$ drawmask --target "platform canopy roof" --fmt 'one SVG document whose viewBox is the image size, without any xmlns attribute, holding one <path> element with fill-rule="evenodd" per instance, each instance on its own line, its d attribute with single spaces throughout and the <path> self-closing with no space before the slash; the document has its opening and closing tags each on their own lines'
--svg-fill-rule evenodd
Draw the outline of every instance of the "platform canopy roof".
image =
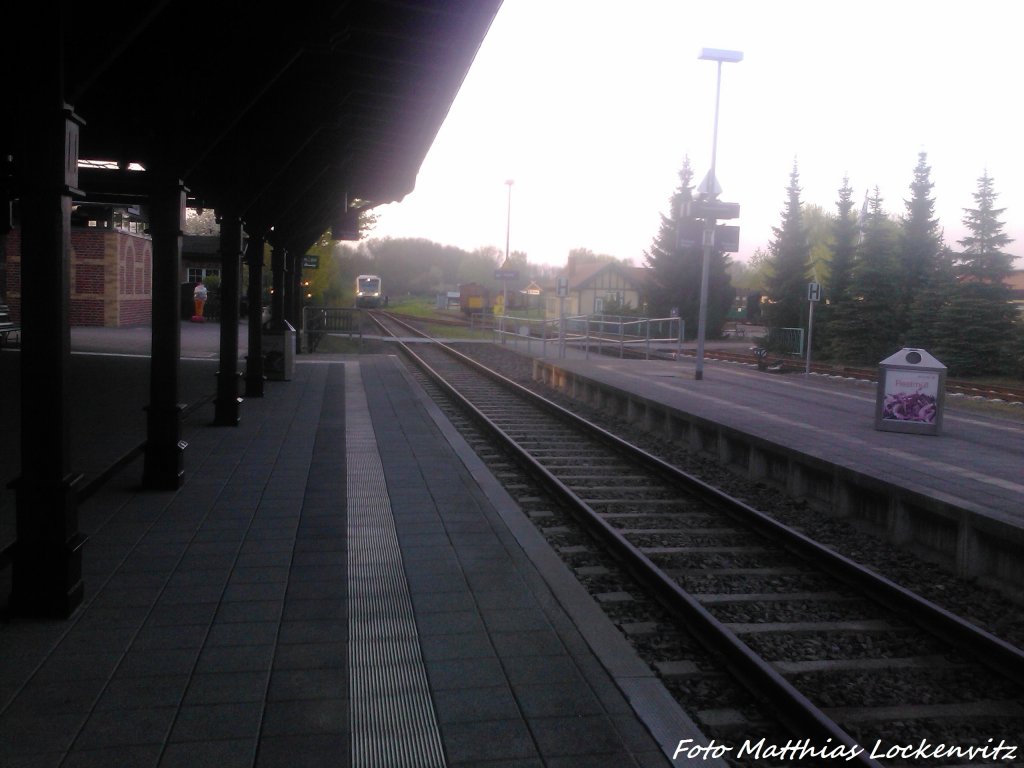
<svg viewBox="0 0 1024 768">
<path fill-rule="evenodd" d="M 414 188 L 416 176 L 502 0 L 296 0 L 260 3 L 220 0 L 199 4 L 178 0 L 147 3 L 43 3 L 64 7 L 64 99 L 84 122 L 80 132 L 80 158 L 145 169 L 141 172 L 82 169 L 79 185 L 90 202 L 128 199 L 144 190 L 143 177 L 157 172 L 183 180 L 197 204 L 242 216 L 248 229 L 306 246 L 335 223 L 349 200 L 371 206 L 400 200 Z M 47 47 L 31 37 L 22 45 L 8 45 L 3 63 L 19 78 L 30 78 L 43 57 L 59 55 L 61 45 Z M 3 156 L 13 159 L 14 177 L 29 170 L 18 167 L 17 116 L 0 128 Z M 44 12 L 25 2 L 7 16 Z M 8 28 L 7 41 L 17 41 L 17 22 Z M 53 19 L 53 34 L 58 38 L 61 25 Z"/>
</svg>

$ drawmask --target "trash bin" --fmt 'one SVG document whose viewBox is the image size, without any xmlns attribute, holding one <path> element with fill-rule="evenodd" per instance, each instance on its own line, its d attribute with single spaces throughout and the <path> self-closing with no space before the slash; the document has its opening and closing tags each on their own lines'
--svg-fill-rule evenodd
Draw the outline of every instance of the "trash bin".
<svg viewBox="0 0 1024 768">
<path fill-rule="evenodd" d="M 283 321 L 281 327 L 275 329 L 270 322 L 263 325 L 262 346 L 264 357 L 264 374 L 268 380 L 288 381 L 292 379 L 294 372 L 295 338 L 296 334 L 295 330 L 287 321 Z"/>
<path fill-rule="evenodd" d="M 938 435 L 941 430 L 944 405 L 946 366 L 923 349 L 904 348 L 879 363 L 879 372 L 877 390 L 875 427 L 879 430 L 931 435 Z"/>
</svg>

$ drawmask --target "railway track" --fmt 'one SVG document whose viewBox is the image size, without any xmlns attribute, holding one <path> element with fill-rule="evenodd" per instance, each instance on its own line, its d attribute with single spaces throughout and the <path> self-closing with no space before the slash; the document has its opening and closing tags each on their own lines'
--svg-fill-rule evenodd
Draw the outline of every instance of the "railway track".
<svg viewBox="0 0 1024 768">
<path fill-rule="evenodd" d="M 1024 387 L 1014 387 L 974 381 L 946 378 L 946 393 L 988 400 L 1000 400 L 1009 403 L 1024 404 Z M 811 362 L 810 371 L 814 374 L 858 379 L 873 382 L 877 381 L 878 370 Z M 751 365 L 757 365 L 757 359 L 751 351 L 738 352 L 716 349 L 710 349 L 705 352 L 705 358 Z M 797 372 L 804 372 L 806 367 L 804 359 L 799 357 L 771 355 L 769 365 L 780 371 Z M 468 326 L 468 322 L 463 319 L 439 316 L 428 320 L 432 325 Z M 424 319 L 410 316 L 392 315 L 405 322 L 421 321 Z M 613 337 L 608 339 L 609 343 L 614 344 L 619 340 Z"/>
<path fill-rule="evenodd" d="M 411 352 L 435 382 L 501 449 L 483 447 L 498 458 L 497 472 L 516 484 L 524 483 L 504 454 L 529 473 L 531 488 L 520 494 L 551 539 L 637 645 L 652 648 L 666 682 L 705 729 L 733 746 L 730 755 L 746 765 L 816 764 L 822 758 L 848 758 L 853 765 L 1007 765 L 1008 750 L 1024 743 L 1024 653 L 813 541 L 510 382 L 503 382 L 471 361 L 438 345 L 420 344 Z M 771 751 L 782 743 L 776 736 L 749 739 L 751 733 L 771 733 L 774 716 L 795 740 L 807 740 L 803 760 Z M 723 667 L 767 707 L 754 712 L 723 684 Z M 612 574 L 611 564 L 624 565 L 640 587 L 622 587 Z M 563 510 L 587 530 L 583 539 L 576 539 Z M 683 636 L 695 638 L 705 650 L 698 655 Z M 951 755 L 941 751 L 949 747 L 976 752 Z M 752 750 L 739 759 L 744 744 Z"/>
</svg>

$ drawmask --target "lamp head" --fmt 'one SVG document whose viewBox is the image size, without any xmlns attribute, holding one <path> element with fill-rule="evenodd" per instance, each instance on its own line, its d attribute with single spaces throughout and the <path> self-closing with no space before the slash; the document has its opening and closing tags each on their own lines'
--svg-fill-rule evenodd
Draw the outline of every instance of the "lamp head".
<svg viewBox="0 0 1024 768">
<path fill-rule="evenodd" d="M 702 48 L 698 58 L 702 60 L 709 60 L 721 62 L 736 63 L 742 61 L 743 57 L 743 53 L 739 51 L 711 48 Z"/>
</svg>

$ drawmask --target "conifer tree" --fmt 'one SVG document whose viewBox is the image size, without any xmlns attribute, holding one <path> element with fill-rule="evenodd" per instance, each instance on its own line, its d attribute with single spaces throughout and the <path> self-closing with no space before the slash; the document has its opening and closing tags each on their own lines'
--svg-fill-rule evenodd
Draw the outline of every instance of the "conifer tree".
<svg viewBox="0 0 1024 768">
<path fill-rule="evenodd" d="M 963 223 L 969 234 L 958 242 L 964 249 L 954 256 L 953 270 L 956 279 L 947 299 L 937 313 L 934 325 L 936 348 L 934 354 L 947 365 L 951 375 L 962 376 L 993 374 L 1005 371 L 1011 363 L 1009 359 L 1015 336 L 1014 322 L 1017 316 L 1010 301 L 1010 289 L 1004 281 L 1011 271 L 1013 257 L 1002 250 L 1013 241 L 1003 231 L 1003 224 L 999 219 L 1004 210 L 995 208 L 996 196 L 993 181 L 986 171 L 978 181 L 978 190 L 973 196 L 978 207 L 964 210 Z"/>
<path fill-rule="evenodd" d="M 682 217 L 683 205 L 693 200 L 693 169 L 687 156 L 679 173 L 680 185 L 670 199 L 668 215 L 662 214 L 659 231 L 649 250 L 644 252 L 645 262 L 651 271 L 648 289 L 649 315 L 666 317 L 675 308 L 684 322 L 686 334 L 692 338 L 697 332 L 700 300 L 700 289 L 703 260 L 703 249 L 699 238 L 700 222 Z M 734 299 L 734 291 L 727 271 L 728 259 L 719 251 L 712 251 L 709 267 L 708 298 L 706 319 L 709 336 L 715 336 L 724 323 Z M 684 230 L 698 233 L 698 239 L 694 241 L 679 237 Z"/>
<path fill-rule="evenodd" d="M 949 301 L 956 286 L 956 279 L 953 266 L 953 253 L 948 247 L 944 247 L 934 258 L 932 268 L 924 284 L 916 293 L 909 309 L 908 323 L 904 337 L 904 346 L 926 349 L 934 354 L 937 352 L 938 336 L 937 321 L 944 305 Z"/>
<path fill-rule="evenodd" d="M 837 215 L 831 222 L 831 254 L 829 276 L 824 288 L 825 301 L 820 302 L 816 308 L 814 333 L 815 347 L 827 351 L 831 350 L 833 330 L 831 324 L 836 304 L 847 297 L 860 231 L 852 199 L 853 190 L 850 186 L 848 177 L 844 177 L 837 204 Z"/>
<path fill-rule="evenodd" d="M 916 296 L 928 286 L 935 271 L 939 266 L 938 261 L 942 245 L 942 235 L 938 221 L 934 216 L 935 201 L 931 194 L 934 184 L 930 179 L 930 168 L 927 164 L 927 153 L 919 152 L 917 165 L 914 170 L 914 179 L 911 185 L 911 198 L 905 201 L 906 214 L 901 221 L 899 264 L 899 322 L 902 338 L 909 340 L 912 310 Z"/>
<path fill-rule="evenodd" d="M 773 228 L 774 238 L 769 245 L 770 258 L 767 285 L 769 301 L 765 309 L 766 321 L 771 328 L 800 327 L 802 323 L 810 255 L 807 235 L 803 222 L 801 206 L 798 168 L 795 162 L 790 177 L 781 226 Z"/>
<path fill-rule="evenodd" d="M 864 237 L 860 243 L 846 296 L 835 303 L 830 324 L 830 349 L 833 356 L 848 362 L 858 364 L 874 364 L 898 350 L 898 303 L 899 291 L 896 281 L 897 230 L 884 212 L 878 188 L 869 202 L 868 214 L 864 222 Z"/>
<path fill-rule="evenodd" d="M 1003 224 L 999 219 L 1006 209 L 994 207 L 997 194 L 994 190 L 994 181 L 985 171 L 978 181 L 978 190 L 973 196 L 978 208 L 965 209 L 962 222 L 970 234 L 958 242 L 964 248 L 956 260 L 958 274 L 981 281 L 1001 283 L 1012 271 L 1013 256 L 1002 250 L 1013 241 L 1003 231 Z"/>
<path fill-rule="evenodd" d="M 846 297 L 850 281 L 860 232 L 852 198 L 853 191 L 850 186 L 848 177 L 844 177 L 842 186 L 839 190 L 839 198 L 836 205 L 838 213 L 837 217 L 833 220 L 832 233 L 833 238 L 830 277 L 825 296 L 834 302 Z"/>
</svg>

